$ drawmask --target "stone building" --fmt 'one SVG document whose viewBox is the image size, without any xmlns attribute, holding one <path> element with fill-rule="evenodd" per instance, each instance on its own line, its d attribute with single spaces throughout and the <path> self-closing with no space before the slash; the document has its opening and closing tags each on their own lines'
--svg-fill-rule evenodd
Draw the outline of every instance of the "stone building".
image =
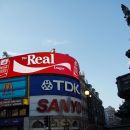
<svg viewBox="0 0 130 130">
<path fill-rule="evenodd" d="M 105 108 L 104 112 L 105 110 L 105 124 L 107 127 L 112 126 L 119 125 L 121 120 L 121 119 L 116 116 L 115 115 L 116 111 L 115 108 L 114 108 L 110 106 L 106 107 L 108 108 Z"/>
<path fill-rule="evenodd" d="M 104 126 L 104 107 L 103 107 L 101 99 L 99 97 L 99 93 L 94 90 L 96 89 L 92 88 L 92 86 L 90 83 L 89 85 L 86 79 L 85 81 L 85 75 L 81 75 L 80 84 L 81 82 L 81 96 L 82 112 L 82 125 L 83 129 L 81 130 L 103 130 Z"/>
</svg>

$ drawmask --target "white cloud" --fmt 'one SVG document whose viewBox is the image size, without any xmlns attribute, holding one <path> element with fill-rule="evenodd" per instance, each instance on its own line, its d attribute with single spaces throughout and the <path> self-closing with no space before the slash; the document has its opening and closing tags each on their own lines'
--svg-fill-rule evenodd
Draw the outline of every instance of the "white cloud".
<svg viewBox="0 0 130 130">
<path fill-rule="evenodd" d="M 65 40 L 61 41 L 49 39 L 45 40 L 45 42 L 44 40 L 43 45 L 49 46 L 53 46 L 64 45 L 69 43 L 69 41 Z"/>
</svg>

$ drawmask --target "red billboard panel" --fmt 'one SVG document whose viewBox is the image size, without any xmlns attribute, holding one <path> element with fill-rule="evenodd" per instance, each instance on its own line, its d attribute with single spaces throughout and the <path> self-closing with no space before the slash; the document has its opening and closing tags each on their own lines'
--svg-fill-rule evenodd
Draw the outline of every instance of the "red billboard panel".
<svg viewBox="0 0 130 130">
<path fill-rule="evenodd" d="M 42 73 L 49 74 L 62 74 L 72 76 L 78 79 L 79 79 L 79 69 L 78 62 L 73 58 L 68 55 L 64 54 L 57 53 L 45 52 L 41 52 L 37 53 L 33 53 L 12 57 L 1 59 L 0 60 L 0 78 L 5 78 L 9 77 L 22 76 L 32 74 L 44 74 Z"/>
</svg>

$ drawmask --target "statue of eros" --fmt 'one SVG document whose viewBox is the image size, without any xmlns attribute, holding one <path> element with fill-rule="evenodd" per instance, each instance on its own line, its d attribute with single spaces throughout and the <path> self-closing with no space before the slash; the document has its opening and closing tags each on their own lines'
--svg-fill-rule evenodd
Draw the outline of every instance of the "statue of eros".
<svg viewBox="0 0 130 130">
<path fill-rule="evenodd" d="M 129 11 L 128 7 L 124 6 L 126 5 L 121 4 L 121 7 L 124 14 L 125 15 L 124 18 L 126 18 L 127 24 L 129 27 L 130 25 L 130 9 Z"/>
</svg>

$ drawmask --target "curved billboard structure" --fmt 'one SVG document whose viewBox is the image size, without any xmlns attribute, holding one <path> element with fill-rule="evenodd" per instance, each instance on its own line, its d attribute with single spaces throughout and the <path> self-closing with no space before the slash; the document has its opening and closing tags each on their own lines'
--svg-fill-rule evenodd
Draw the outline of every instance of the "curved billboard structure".
<svg viewBox="0 0 130 130">
<path fill-rule="evenodd" d="M 17 119 L 18 122 L 19 116 L 23 120 L 21 125 L 19 120 L 20 127 L 24 130 L 25 122 L 30 127 L 26 129 L 34 128 L 33 124 L 38 120 L 44 122 L 42 127 L 43 130 L 46 127 L 50 127 L 50 125 L 44 123 L 47 116 L 50 120 L 50 124 L 54 124 L 56 121 L 56 126 L 51 125 L 51 128 L 52 129 L 64 129 L 65 122 L 67 119 L 67 123 L 71 122 L 70 128 L 73 127 L 72 123 L 74 122 L 80 122 L 81 117 L 82 113 L 81 94 L 81 90 L 79 78 L 79 66 L 77 61 L 72 57 L 66 54 L 62 54 L 53 52 L 39 52 L 27 54 L 11 57 L 0 59 L 0 116 L 2 123 L 0 121 L 0 128 L 4 123 L 3 127 L 11 128 L 16 125 L 10 121 L 10 117 L 12 120 Z M 80 128 L 79 127 L 79 123 L 77 123 L 76 129 Z M 29 118 L 23 118 L 27 116 Z M 9 126 L 10 123 L 13 126 Z M 5 113 L 3 117 L 3 112 Z M 11 113 L 10 115 L 7 113 Z M 28 120 L 27 123 L 26 119 Z"/>
<path fill-rule="evenodd" d="M 77 116 L 77 117 L 81 116 L 81 99 L 80 82 L 77 80 L 73 78 L 65 76 L 53 75 L 33 75 L 29 77 L 30 91 L 30 114 L 31 117 L 36 116 L 48 116 L 46 115 L 53 116 L 70 116 L 72 117 Z"/>
<path fill-rule="evenodd" d="M 75 79 L 79 79 L 79 69 L 78 62 L 73 58 L 66 54 L 55 53 L 49 52 L 39 52 L 37 53 L 33 53 L 22 55 L 12 57 L 1 59 L 0 60 L 0 78 L 5 78 L 19 76 L 23 76 L 33 74 L 44 74 L 42 73 L 49 74 L 58 74 L 67 75 L 77 78 Z"/>
</svg>

